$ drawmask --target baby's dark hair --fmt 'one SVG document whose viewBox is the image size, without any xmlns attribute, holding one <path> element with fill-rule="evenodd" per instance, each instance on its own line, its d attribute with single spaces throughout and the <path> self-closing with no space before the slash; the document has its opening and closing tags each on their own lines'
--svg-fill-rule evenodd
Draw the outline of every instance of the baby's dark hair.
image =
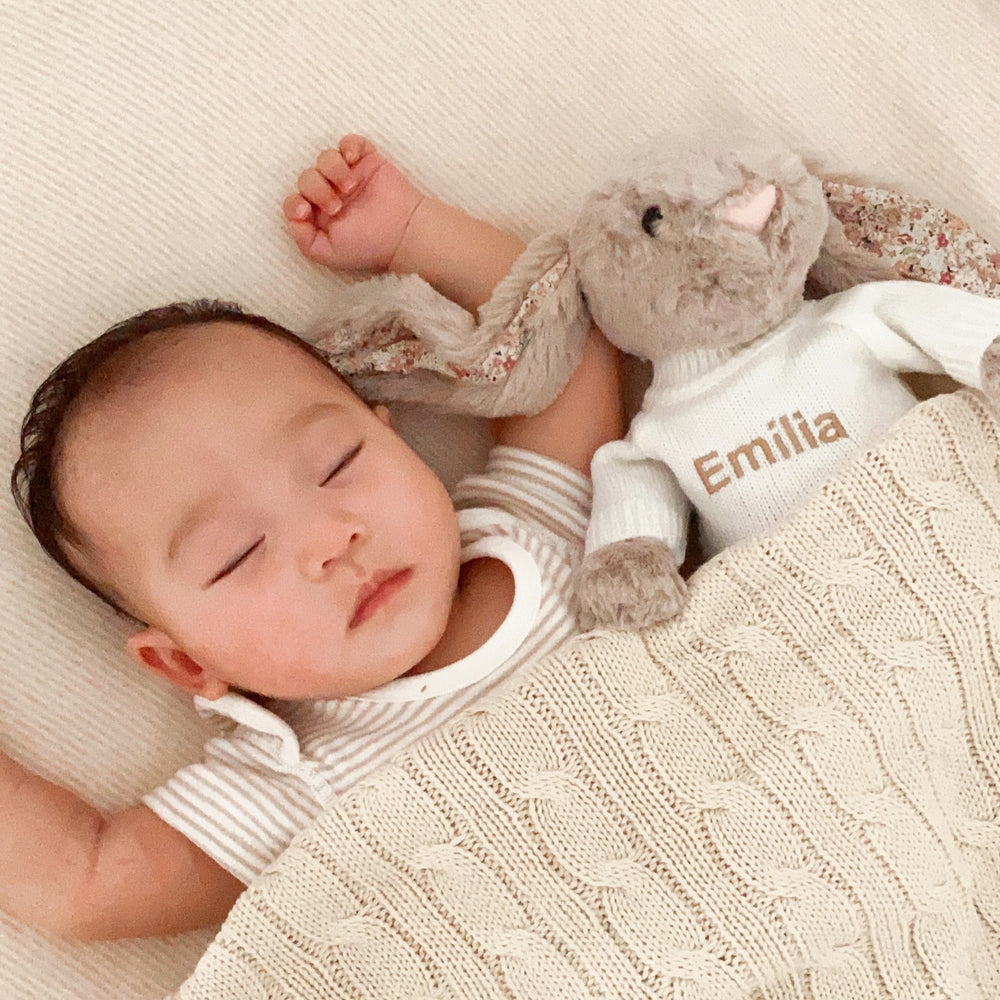
<svg viewBox="0 0 1000 1000">
<path fill-rule="evenodd" d="M 149 339 L 185 328 L 217 322 L 231 322 L 262 331 L 291 343 L 326 365 L 326 359 L 315 347 L 286 328 L 262 316 L 247 313 L 234 303 L 204 299 L 175 303 L 142 312 L 117 323 L 64 359 L 48 376 L 34 393 L 20 432 L 20 453 L 11 474 L 11 488 L 17 507 L 45 552 L 72 577 L 118 611 L 124 611 L 117 596 L 109 593 L 76 568 L 67 555 L 63 542 L 75 540 L 74 531 L 62 512 L 55 486 L 59 446 L 70 412 L 83 393 L 99 373 L 106 372 L 113 359 L 120 359 L 122 351 Z"/>
</svg>

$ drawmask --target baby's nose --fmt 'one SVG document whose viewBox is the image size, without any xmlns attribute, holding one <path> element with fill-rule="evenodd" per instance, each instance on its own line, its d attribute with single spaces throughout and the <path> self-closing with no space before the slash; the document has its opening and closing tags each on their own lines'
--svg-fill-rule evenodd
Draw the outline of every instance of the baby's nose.
<svg viewBox="0 0 1000 1000">
<path fill-rule="evenodd" d="M 351 560 L 358 545 L 366 535 L 365 525 L 361 519 L 347 512 L 332 512 L 326 511 L 300 524 L 299 570 L 309 579 L 318 581 L 324 579 L 345 561 Z"/>
</svg>

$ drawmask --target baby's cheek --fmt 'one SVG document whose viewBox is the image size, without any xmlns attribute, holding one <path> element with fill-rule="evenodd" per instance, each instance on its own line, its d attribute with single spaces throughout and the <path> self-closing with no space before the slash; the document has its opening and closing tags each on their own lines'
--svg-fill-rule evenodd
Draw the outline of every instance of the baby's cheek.
<svg viewBox="0 0 1000 1000">
<path fill-rule="evenodd" d="M 233 682 L 253 689 L 255 679 L 282 671 L 301 657 L 303 636 L 307 633 L 292 606 L 274 598 L 243 601 L 224 618 L 217 621 L 214 640 L 215 653 L 222 661 L 222 666 Z"/>
<path fill-rule="evenodd" d="M 315 642 L 317 624 L 306 615 L 307 608 L 300 604 L 270 601 L 255 620 L 245 622 L 244 635 L 251 638 L 250 643 L 244 640 L 242 644 L 248 656 L 253 656 L 255 651 L 277 665 L 288 665 L 299 661 L 310 641 Z"/>
</svg>

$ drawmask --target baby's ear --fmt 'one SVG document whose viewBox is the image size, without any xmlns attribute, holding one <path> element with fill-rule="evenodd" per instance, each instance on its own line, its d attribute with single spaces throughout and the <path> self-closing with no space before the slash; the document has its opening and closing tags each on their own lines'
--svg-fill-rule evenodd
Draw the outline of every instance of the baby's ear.
<svg viewBox="0 0 1000 1000">
<path fill-rule="evenodd" d="M 175 687 L 192 694 L 197 694 L 210 700 L 215 700 L 228 692 L 228 684 L 209 673 L 187 654 L 164 632 L 158 628 L 150 627 L 130 636 L 126 643 L 129 655 L 152 674 L 164 678 Z"/>
</svg>

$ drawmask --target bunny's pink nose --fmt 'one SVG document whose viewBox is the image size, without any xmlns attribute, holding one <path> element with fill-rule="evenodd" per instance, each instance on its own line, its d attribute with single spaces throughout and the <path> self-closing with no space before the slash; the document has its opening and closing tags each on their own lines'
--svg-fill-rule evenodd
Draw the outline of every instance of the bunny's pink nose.
<svg viewBox="0 0 1000 1000">
<path fill-rule="evenodd" d="M 725 217 L 732 225 L 753 233 L 761 233 L 776 205 L 778 195 L 774 185 L 768 185 L 748 198 L 742 195 L 730 200 L 727 204 Z"/>
</svg>

